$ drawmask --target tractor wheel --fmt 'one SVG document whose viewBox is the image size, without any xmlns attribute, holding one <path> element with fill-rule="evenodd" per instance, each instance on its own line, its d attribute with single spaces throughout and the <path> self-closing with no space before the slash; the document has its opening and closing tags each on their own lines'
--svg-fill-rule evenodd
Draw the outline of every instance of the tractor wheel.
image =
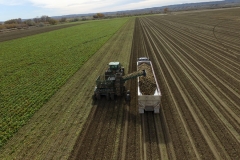
<svg viewBox="0 0 240 160">
<path fill-rule="evenodd" d="M 92 94 L 92 99 L 95 100 L 97 99 L 95 93 L 93 96 Z"/>
<path fill-rule="evenodd" d="M 99 94 L 96 95 L 96 96 L 99 101 L 101 99 L 101 95 Z"/>
<path fill-rule="evenodd" d="M 125 93 L 126 91 L 126 89 L 124 85 L 122 88 L 122 93 Z"/>
<path fill-rule="evenodd" d="M 113 101 L 114 99 L 114 94 L 111 94 L 110 96 Z"/>
<path fill-rule="evenodd" d="M 122 67 L 122 76 L 126 75 L 125 74 L 124 67 Z"/>
<path fill-rule="evenodd" d="M 110 95 L 108 93 L 106 96 L 107 101 L 108 100 L 110 100 Z"/>
</svg>

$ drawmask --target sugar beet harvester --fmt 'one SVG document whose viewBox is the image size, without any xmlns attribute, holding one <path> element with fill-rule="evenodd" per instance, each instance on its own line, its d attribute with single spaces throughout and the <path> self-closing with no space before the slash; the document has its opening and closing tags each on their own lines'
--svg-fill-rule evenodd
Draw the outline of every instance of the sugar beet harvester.
<svg viewBox="0 0 240 160">
<path fill-rule="evenodd" d="M 149 58 L 143 57 L 139 58 L 138 57 L 137 66 L 138 71 L 127 75 L 124 74 L 124 69 L 119 62 L 110 62 L 109 64 L 109 68 L 105 71 L 105 75 L 103 77 L 99 76 L 96 81 L 96 86 L 94 90 L 94 93 L 93 98 L 96 99 L 101 99 L 102 94 L 103 95 L 109 100 L 110 99 L 114 100 L 115 96 L 125 96 L 125 101 L 130 101 L 131 98 L 129 89 L 127 92 L 124 85 L 127 80 L 131 79 L 138 78 L 138 105 L 139 113 L 144 113 L 144 111 L 154 111 L 154 113 L 159 113 L 160 104 L 161 100 L 161 93 L 158 85 L 153 67 L 151 62 Z"/>
<path fill-rule="evenodd" d="M 131 98 L 129 89 L 127 92 L 124 85 L 126 81 L 132 79 L 136 78 L 140 76 L 146 76 L 146 74 L 145 70 L 143 70 L 131 73 L 132 74 L 125 75 L 124 70 L 124 69 L 119 62 L 110 62 L 109 64 L 109 68 L 105 71 L 105 75 L 101 77 L 100 75 L 96 80 L 96 86 L 95 86 L 93 98 L 96 99 L 101 99 L 102 94 L 103 95 L 106 96 L 107 100 L 111 100 L 110 99 L 114 100 L 115 96 L 125 96 L 125 100 L 129 102 Z"/>
</svg>

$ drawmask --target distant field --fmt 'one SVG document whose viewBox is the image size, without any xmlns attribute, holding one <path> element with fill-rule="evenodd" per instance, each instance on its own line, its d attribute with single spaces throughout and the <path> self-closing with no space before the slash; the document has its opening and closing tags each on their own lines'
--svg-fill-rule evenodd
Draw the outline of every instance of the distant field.
<svg viewBox="0 0 240 160">
<path fill-rule="evenodd" d="M 9 138 L 22 126 L 29 120 L 32 116 L 67 80 L 117 31 L 128 19 L 124 18 L 125 19 L 120 19 L 101 21 L 97 21 L 67 28 L 41 34 L 0 43 L 0 147 L 4 145 Z"/>
<path fill-rule="evenodd" d="M 0 32 L 0 42 L 8 41 L 11 40 L 15 39 L 29 36 L 34 35 L 41 33 L 48 32 L 56 30 L 61 29 L 78 25 L 85 23 L 87 23 L 90 21 L 86 21 L 82 22 L 78 22 L 70 23 L 55 25 L 48 26 L 42 27 L 32 27 L 27 29 L 23 29 L 19 30 L 20 29 L 14 30 L 4 31 Z"/>
</svg>

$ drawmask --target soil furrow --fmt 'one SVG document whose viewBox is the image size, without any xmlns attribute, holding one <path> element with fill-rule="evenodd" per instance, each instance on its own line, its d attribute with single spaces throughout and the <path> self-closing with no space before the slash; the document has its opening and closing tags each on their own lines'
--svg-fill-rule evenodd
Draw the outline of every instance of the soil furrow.
<svg viewBox="0 0 240 160">
<path fill-rule="evenodd" d="M 180 104 L 181 95 L 186 104 L 187 110 L 185 110 L 184 104 L 180 109 L 178 114 L 183 114 L 185 119 L 187 119 L 186 128 L 190 127 L 189 133 L 193 138 L 192 140 L 195 145 L 197 150 L 200 154 L 197 159 L 204 158 L 201 156 L 208 156 L 213 155 L 220 158 L 220 156 L 229 159 L 234 159 L 238 157 L 239 150 L 237 149 L 239 145 L 239 126 L 237 113 L 239 109 L 238 105 L 239 103 L 238 83 L 239 79 L 239 63 L 223 50 L 223 51 L 218 50 L 219 44 L 211 42 L 212 38 L 198 32 L 201 29 L 190 32 L 188 30 L 191 26 L 185 26 L 184 32 L 178 32 L 183 29 L 178 27 L 178 20 L 172 25 L 171 17 L 168 19 L 160 17 L 158 20 L 152 21 L 155 17 L 147 17 L 145 18 L 141 18 L 147 31 L 143 32 L 148 34 L 150 38 L 149 44 L 154 47 L 147 47 L 150 52 L 157 53 L 159 54 L 157 58 L 161 65 L 161 69 L 167 68 L 161 75 L 167 77 L 167 80 L 170 85 L 170 89 L 174 94 L 170 97 L 175 97 L 177 104 Z M 205 153 L 207 147 L 203 145 L 199 149 L 199 142 L 205 139 L 212 152 Z M 221 56 L 233 63 L 223 63 L 222 59 L 215 57 L 218 51 L 221 55 Z M 195 122 L 202 133 L 200 135 L 195 131 L 193 129 L 193 125 L 190 124 Z M 199 36 L 198 38 L 194 35 L 197 31 Z M 169 120 L 170 120 L 166 113 L 167 124 Z M 165 21 L 160 22 L 159 19 L 164 19 Z M 175 82 L 170 82 L 172 77 Z M 164 87 L 161 91 L 167 91 Z M 193 116 L 193 120 L 189 120 L 191 119 L 190 115 Z M 236 51 L 240 49 L 235 46 Z M 170 77 L 166 76 L 171 72 Z M 209 34 L 211 30 L 211 27 L 209 27 Z M 171 129 L 169 126 L 170 133 L 171 135 Z M 234 40 L 235 39 L 229 39 L 229 41 Z M 167 109 L 163 111 L 167 113 Z M 225 139 L 221 138 L 225 135 Z M 172 89 L 177 87 L 177 90 Z M 189 54 L 192 52 L 196 54 Z M 190 145 L 194 148 L 193 144 Z"/>
</svg>

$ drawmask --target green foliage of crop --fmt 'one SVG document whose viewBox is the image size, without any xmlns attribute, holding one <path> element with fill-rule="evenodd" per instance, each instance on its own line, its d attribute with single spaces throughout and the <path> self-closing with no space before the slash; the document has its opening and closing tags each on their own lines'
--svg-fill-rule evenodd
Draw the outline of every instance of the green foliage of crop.
<svg viewBox="0 0 240 160">
<path fill-rule="evenodd" d="M 35 112 L 40 109 L 58 89 L 102 46 L 128 19 L 115 19 L 113 20 L 96 21 L 77 26 L 40 34 L 33 36 L 0 43 L 0 147 L 2 147 L 11 136 L 32 117 Z"/>
</svg>

